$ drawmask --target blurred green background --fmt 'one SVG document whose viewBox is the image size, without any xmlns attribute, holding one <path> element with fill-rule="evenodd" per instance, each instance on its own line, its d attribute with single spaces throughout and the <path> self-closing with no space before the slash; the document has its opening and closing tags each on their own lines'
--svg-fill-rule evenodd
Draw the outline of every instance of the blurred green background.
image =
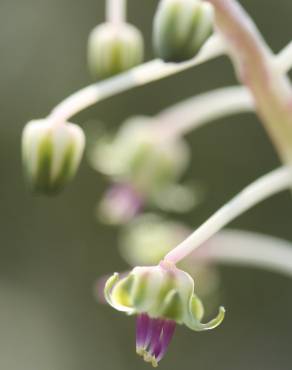
<svg viewBox="0 0 292 370">
<path fill-rule="evenodd" d="M 90 82 L 86 67 L 86 44 L 89 31 L 98 23 L 103 21 L 104 5 L 102 0 L 73 1 L 69 0 L 0 0 L 1 95 L 0 156 L 1 175 L 0 188 L 0 370 L 39 370 L 150 369 L 134 353 L 134 320 L 96 303 L 92 293 L 97 276 L 127 267 L 119 256 L 116 249 L 118 234 L 115 229 L 98 224 L 94 218 L 94 207 L 106 185 L 105 179 L 90 169 L 85 160 L 75 182 L 56 198 L 33 197 L 27 190 L 23 180 L 20 159 L 20 139 L 22 127 L 28 120 L 45 116 L 54 105 L 67 95 Z M 160 365 L 160 369 L 232 370 L 291 369 L 292 287 L 291 281 L 275 274 L 255 270 L 226 267 L 221 269 L 223 285 L 221 301 L 228 309 L 226 320 L 220 329 L 209 333 L 197 334 L 179 327 L 166 359 Z M 192 145 L 193 161 L 187 177 L 201 180 L 207 187 L 207 197 L 205 202 L 191 213 L 181 218 L 194 228 L 241 188 L 255 178 L 278 165 L 278 159 L 258 120 L 252 115 L 228 118 L 200 130 L 187 138 Z M 203 91 L 236 82 L 229 60 L 223 58 L 176 76 L 118 96 L 93 107 L 75 118 L 75 122 L 82 124 L 92 119 L 98 119 L 113 127 L 132 114 L 153 114 L 176 101 Z M 265 202 L 238 219 L 231 227 L 258 231 L 292 240 L 292 204 L 288 192 Z M 249 10 L 275 52 L 291 40 L 292 32 L 291 22 L 292 0 L 242 0 L 242 4 Z M 144 31 L 147 43 L 147 58 L 151 58 L 151 23 L 157 0 L 137 1 L 131 0 L 129 6 L 129 19 Z"/>
</svg>

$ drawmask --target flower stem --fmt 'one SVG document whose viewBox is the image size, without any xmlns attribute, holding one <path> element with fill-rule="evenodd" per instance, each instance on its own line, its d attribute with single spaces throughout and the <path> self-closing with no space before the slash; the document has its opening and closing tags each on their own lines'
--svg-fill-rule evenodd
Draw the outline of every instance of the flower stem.
<svg viewBox="0 0 292 370">
<path fill-rule="evenodd" d="M 178 73 L 224 54 L 225 49 L 224 45 L 216 35 L 207 42 L 197 57 L 188 62 L 177 64 L 170 64 L 164 63 L 160 60 L 153 60 L 133 69 L 130 71 L 102 82 L 97 83 L 84 88 L 70 96 L 55 107 L 50 115 L 51 122 L 58 121 L 64 122 L 71 117 L 90 106 L 109 97 L 138 86 L 142 86 L 146 84 L 172 75 Z M 279 54 L 275 60 L 275 65 L 280 74 L 288 72 L 292 65 L 292 41 Z M 172 129 L 185 132 L 192 128 L 192 124 L 188 121 L 179 129 L 177 120 L 177 128 Z M 196 115 L 196 121 L 193 123 L 195 128 L 200 125 L 201 119 L 204 124 L 208 117 L 200 119 L 199 115 Z M 243 111 L 248 110 L 247 103 L 248 97 L 243 97 L 244 93 L 243 91 L 237 95 L 241 95 L 242 103 L 245 99 Z M 228 113 L 233 113 L 231 107 L 229 112 L 225 101 L 226 112 L 218 113 L 218 118 Z M 162 112 L 163 122 L 166 115 L 171 118 L 168 113 L 174 112 L 174 110 Z M 237 104 L 235 96 L 232 100 L 232 107 Z M 242 109 L 238 106 L 238 111 L 234 111 L 234 113 L 238 112 Z M 247 88 L 246 95 L 251 95 Z M 214 103 L 217 97 L 213 94 Z M 193 110 L 192 115 L 194 114 L 195 110 Z M 191 111 L 191 104 L 190 107 L 189 111 Z"/>
<path fill-rule="evenodd" d="M 177 263 L 191 253 L 198 247 L 230 222 L 240 215 L 260 202 L 273 195 L 291 187 L 292 181 L 292 169 L 288 166 L 284 166 L 260 178 L 248 186 L 230 201 L 221 208 L 193 233 L 180 244 L 165 256 L 165 260 L 172 263 Z"/>
<path fill-rule="evenodd" d="M 280 72 L 275 62 L 273 54 L 264 41 L 253 22 L 236 0 L 208 0 L 214 6 L 215 12 L 215 18 L 217 29 L 225 40 L 228 46 L 229 53 L 234 64 L 239 80 L 248 87 L 254 98 L 257 111 L 263 122 L 278 152 L 284 163 L 292 164 L 292 88 L 287 76 Z"/>
<path fill-rule="evenodd" d="M 198 55 L 189 61 L 177 64 L 165 63 L 158 59 L 156 59 L 141 65 L 117 76 L 84 88 L 70 96 L 54 108 L 49 117 L 53 120 L 61 121 L 65 121 L 76 114 L 94 104 L 109 97 L 138 86 L 146 85 L 146 84 L 172 75 L 178 73 L 205 62 L 209 60 L 224 54 L 225 50 L 225 44 L 218 35 L 213 35 L 202 48 Z"/>
<path fill-rule="evenodd" d="M 280 73 L 286 73 L 291 69 L 292 59 L 292 41 L 286 45 L 277 56 L 275 62 L 276 66 Z"/>
<path fill-rule="evenodd" d="M 233 86 L 219 89 L 190 98 L 174 105 L 155 116 L 155 121 L 157 121 L 154 132 L 159 137 L 164 140 L 183 135 L 202 126 L 206 123 L 219 118 L 238 113 L 249 112 L 254 111 L 254 105 L 252 96 L 245 87 Z"/>
<path fill-rule="evenodd" d="M 114 24 L 118 25 L 125 22 L 126 20 L 126 0 L 106 0 L 106 18 L 107 22 L 110 22 Z"/>
<path fill-rule="evenodd" d="M 292 277 L 292 246 L 290 242 L 278 238 L 251 232 L 232 230 L 227 230 L 219 233 L 213 238 L 209 240 L 206 244 L 196 250 L 191 256 L 192 262 L 214 263 L 218 263 L 226 265 L 256 267 L 271 271 L 280 273 L 287 276 Z M 189 261 L 187 266 L 191 266 Z"/>
</svg>

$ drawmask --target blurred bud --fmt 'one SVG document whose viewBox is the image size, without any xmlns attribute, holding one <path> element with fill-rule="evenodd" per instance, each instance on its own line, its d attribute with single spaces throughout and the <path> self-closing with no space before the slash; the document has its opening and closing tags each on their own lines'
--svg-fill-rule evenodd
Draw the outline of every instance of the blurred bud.
<svg viewBox="0 0 292 370">
<path fill-rule="evenodd" d="M 130 69 L 138 65 L 143 62 L 144 48 L 143 37 L 138 29 L 132 25 L 125 23 L 117 24 L 109 23 L 105 23 L 94 28 L 89 37 L 88 46 L 88 61 L 90 70 L 93 76 L 102 79 L 110 77 Z"/>
<path fill-rule="evenodd" d="M 47 119 L 30 121 L 24 128 L 22 136 L 22 156 L 25 173 L 28 181 L 34 191 L 48 193 L 54 193 L 61 189 L 75 174 L 79 165 L 83 153 L 85 142 L 85 138 L 83 132 L 79 126 L 70 123 L 54 125 Z"/>
<path fill-rule="evenodd" d="M 201 323 L 204 313 L 204 308 L 201 301 L 194 292 L 194 282 L 190 275 L 183 271 L 178 269 L 173 265 L 169 265 L 163 262 L 159 266 L 143 267 L 135 267 L 126 277 L 119 279 L 119 274 L 114 274 L 107 282 L 105 288 L 105 297 L 107 301 L 113 308 L 131 315 L 138 314 L 136 343 L 137 349 L 137 353 L 143 357 L 145 361 L 150 362 L 156 367 L 158 363 L 165 354 L 169 341 L 164 337 L 164 332 L 169 324 L 174 328 L 176 323 L 185 325 L 192 330 L 197 331 L 203 331 L 212 329 L 220 325 L 224 318 L 225 312 L 224 308 L 220 307 L 218 315 L 214 319 L 207 323 Z"/>
<path fill-rule="evenodd" d="M 158 7 L 154 20 L 153 39 L 154 48 L 159 57 L 168 62 L 181 62 L 193 58 L 212 33 L 214 12 L 211 4 L 205 1 L 197 0 L 161 0 Z"/>
<path fill-rule="evenodd" d="M 187 227 L 180 223 L 166 220 L 157 215 L 151 214 L 142 215 L 133 220 L 123 231 L 120 241 L 120 250 L 123 257 L 131 266 L 136 266 L 155 265 L 173 248 L 185 239 L 190 233 L 190 231 Z"/>
<path fill-rule="evenodd" d="M 201 185 L 195 184 L 171 184 L 162 190 L 164 191 L 159 191 L 155 194 L 153 194 L 153 202 L 157 207 L 166 212 L 171 212 L 184 213 L 189 211 L 203 201 L 205 195 L 204 193 L 204 189 Z"/>
<path fill-rule="evenodd" d="M 136 216 L 139 212 L 143 205 L 143 198 L 136 192 L 134 188 L 129 185 L 125 184 L 115 184 L 107 191 L 99 205 L 98 210 L 100 219 L 105 223 L 109 224 L 113 224 L 117 225 L 126 223 Z"/>
<path fill-rule="evenodd" d="M 95 149 L 91 154 L 91 161 L 94 167 L 101 172 L 111 177 L 117 182 L 130 184 L 140 194 L 145 198 L 153 200 L 159 190 L 160 192 L 178 179 L 187 166 L 189 158 L 189 149 L 185 142 L 182 138 L 177 138 L 170 140 L 165 140 L 156 134 L 155 125 L 152 119 L 144 117 L 137 117 L 126 121 L 112 140 L 106 139 L 99 141 Z"/>
</svg>

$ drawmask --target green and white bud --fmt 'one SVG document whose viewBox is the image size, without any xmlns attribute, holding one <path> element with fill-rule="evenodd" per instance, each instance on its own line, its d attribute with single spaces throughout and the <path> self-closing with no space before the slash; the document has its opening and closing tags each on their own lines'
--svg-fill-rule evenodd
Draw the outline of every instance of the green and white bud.
<svg viewBox="0 0 292 370">
<path fill-rule="evenodd" d="M 143 62 L 144 50 L 144 45 L 143 38 L 140 31 L 132 25 L 125 23 L 114 24 L 108 22 L 94 28 L 89 37 L 88 46 L 88 62 L 90 70 L 94 78 L 104 79 L 128 70 L 138 65 Z"/>
<path fill-rule="evenodd" d="M 214 21 L 214 13 L 212 5 L 208 2 L 199 0 L 161 0 L 158 7 L 154 20 L 153 33 L 153 42 L 155 51 L 160 58 L 168 62 L 180 62 L 185 61 L 194 57 L 212 33 Z"/>
<path fill-rule="evenodd" d="M 83 154 L 85 143 L 85 137 L 81 128 L 74 124 L 70 123 L 55 125 L 47 119 L 32 120 L 25 126 L 22 136 L 22 157 L 25 173 L 28 181 L 32 189 L 37 192 L 54 193 L 58 191 L 68 182 L 73 178 L 77 170 Z"/>
<path fill-rule="evenodd" d="M 197 331 L 203 331 L 212 329 L 218 326 L 224 320 L 225 311 L 223 307 L 220 307 L 217 317 L 207 323 L 201 323 L 204 313 L 204 309 L 201 301 L 194 292 L 194 282 L 191 276 L 182 270 L 177 269 L 174 265 L 168 265 L 162 262 L 159 266 L 143 267 L 136 267 L 124 278 L 120 280 L 118 274 L 114 274 L 107 282 L 105 288 L 105 296 L 108 303 L 117 310 L 125 312 L 130 315 L 135 314 L 146 314 L 151 318 L 160 318 L 174 321 L 179 324 L 184 324 L 191 329 Z"/>
</svg>

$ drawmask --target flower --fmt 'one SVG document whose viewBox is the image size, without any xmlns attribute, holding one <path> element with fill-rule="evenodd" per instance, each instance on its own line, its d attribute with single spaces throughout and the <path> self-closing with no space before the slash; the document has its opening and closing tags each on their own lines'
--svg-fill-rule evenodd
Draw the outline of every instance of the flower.
<svg viewBox="0 0 292 370">
<path fill-rule="evenodd" d="M 74 124 L 68 123 L 54 124 L 48 119 L 32 120 L 25 126 L 22 136 L 22 157 L 26 178 L 34 191 L 48 193 L 54 193 L 60 190 L 66 183 L 70 181 L 77 171 L 84 150 L 85 142 L 85 137 L 81 128 Z"/>
<path fill-rule="evenodd" d="M 173 265 L 162 261 L 159 266 L 143 267 L 136 267 L 125 277 L 119 280 L 119 275 L 116 273 L 108 280 L 105 286 L 105 298 L 110 305 L 119 311 L 125 312 L 129 315 L 137 314 L 136 348 L 137 353 L 143 357 L 146 362 L 150 362 L 155 367 L 165 354 L 174 332 L 176 324 L 183 324 L 195 331 L 203 331 L 212 329 L 218 326 L 224 319 L 225 311 L 223 307 L 220 307 L 218 315 L 214 319 L 207 323 L 202 323 L 201 321 L 204 314 L 204 309 L 201 301 L 194 292 L 194 282 L 190 275 L 183 271 L 178 269 Z"/>
</svg>

